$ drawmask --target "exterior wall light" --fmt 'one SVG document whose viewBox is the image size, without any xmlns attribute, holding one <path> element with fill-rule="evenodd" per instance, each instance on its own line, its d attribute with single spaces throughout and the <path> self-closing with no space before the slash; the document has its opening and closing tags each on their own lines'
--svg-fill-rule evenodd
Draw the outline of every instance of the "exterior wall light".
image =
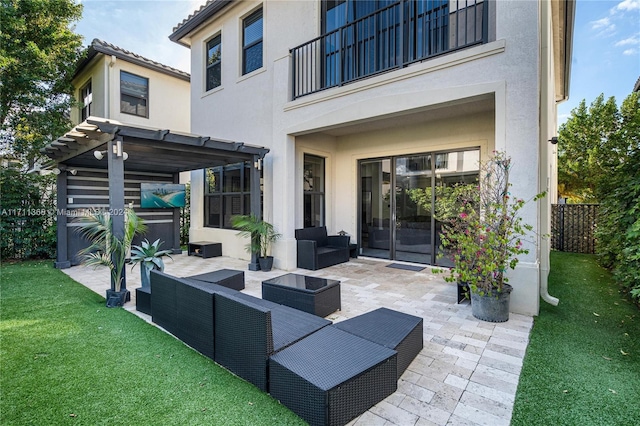
<svg viewBox="0 0 640 426">
<path fill-rule="evenodd" d="M 94 151 L 94 157 L 98 160 L 102 160 L 107 152 L 108 151 L 104 150 L 102 151 Z M 122 157 L 125 162 L 128 158 L 128 153 L 125 152 L 120 149 L 120 153 L 118 155 L 118 152 L 117 147 L 114 147 L 114 154 L 115 154 Z"/>
<path fill-rule="evenodd" d="M 558 137 L 555 136 L 553 137 L 549 140 L 550 143 L 554 145 L 558 143 Z"/>
</svg>

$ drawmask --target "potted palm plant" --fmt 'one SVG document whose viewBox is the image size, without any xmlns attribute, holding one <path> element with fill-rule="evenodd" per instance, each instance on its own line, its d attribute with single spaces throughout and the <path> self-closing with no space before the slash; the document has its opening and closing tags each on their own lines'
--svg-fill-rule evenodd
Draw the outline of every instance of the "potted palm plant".
<svg viewBox="0 0 640 426">
<path fill-rule="evenodd" d="M 116 237 L 113 231 L 113 221 L 109 212 L 97 211 L 77 219 L 80 224 L 79 231 L 90 243 L 88 247 L 79 251 L 82 260 L 82 264 L 95 267 L 105 266 L 109 268 L 111 276 L 111 287 L 106 293 L 107 307 L 122 306 L 130 297 L 129 291 L 122 288 L 124 277 L 124 267 L 134 236 L 145 231 L 146 227 L 142 219 L 138 217 L 132 209 L 125 209 L 124 233 L 122 237 Z"/>
<path fill-rule="evenodd" d="M 270 271 L 273 264 L 273 257 L 269 255 L 271 246 L 275 242 L 280 238 L 281 234 L 277 233 L 273 225 L 259 218 L 253 214 L 248 215 L 236 215 L 231 218 L 231 223 L 233 228 L 240 230 L 238 235 L 249 238 L 249 242 L 246 246 L 247 252 L 257 255 L 261 271 Z"/>
<path fill-rule="evenodd" d="M 480 166 L 479 183 L 476 202 L 466 203 L 460 206 L 455 226 L 446 228 L 443 237 L 443 245 L 454 250 L 454 266 L 447 280 L 467 283 L 471 295 L 472 313 L 476 318 L 493 322 L 503 322 L 508 320 L 510 294 L 513 289 L 508 283 L 506 272 L 515 268 L 519 261 L 518 256 L 530 252 L 523 246 L 523 238 L 533 229 L 531 225 L 525 224 L 518 213 L 526 204 L 525 200 L 513 197 L 510 192 L 509 174 L 512 166 L 511 159 L 501 152 L 494 152 L 492 156 Z M 537 200 L 546 194 L 542 193 L 535 196 L 533 200 Z"/>
<path fill-rule="evenodd" d="M 136 264 L 140 264 L 140 269 L 141 283 L 142 287 L 146 287 L 150 286 L 150 272 L 155 269 L 157 270 L 164 271 L 164 262 L 162 258 L 166 256 L 172 259 L 170 255 L 171 250 L 160 250 L 162 242 L 158 239 L 151 243 L 146 239 L 141 242 L 141 245 L 133 245 L 131 251 L 131 256 L 132 270 Z"/>
</svg>

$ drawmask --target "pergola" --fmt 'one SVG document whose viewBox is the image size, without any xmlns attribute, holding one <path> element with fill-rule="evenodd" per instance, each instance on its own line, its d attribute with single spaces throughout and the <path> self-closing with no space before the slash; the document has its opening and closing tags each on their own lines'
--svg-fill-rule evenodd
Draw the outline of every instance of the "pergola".
<svg viewBox="0 0 640 426">
<path fill-rule="evenodd" d="M 156 179 L 161 176 L 173 183 L 179 183 L 179 172 L 219 166 L 249 161 L 254 166 L 250 168 L 250 212 L 261 218 L 260 172 L 262 161 L 269 149 L 236 142 L 213 139 L 209 137 L 130 125 L 95 117 L 90 117 L 85 121 L 41 150 L 55 162 L 59 173 L 57 179 L 57 257 L 55 265 L 58 269 L 71 267 L 70 244 L 75 237 L 68 231 L 74 224 L 67 218 L 76 214 L 78 209 L 99 208 L 108 209 L 112 212 L 122 212 L 128 206 L 125 202 L 125 174 L 136 174 Z M 178 207 L 171 212 L 158 213 L 172 216 L 171 220 L 155 220 L 172 224 L 170 238 L 175 252 L 180 252 L 179 240 L 180 220 Z M 113 214 L 114 235 L 121 236 L 124 232 L 124 215 Z M 107 173 L 107 178 L 98 178 L 94 172 Z M 257 264 L 257 257 L 253 255 L 249 267 Z M 75 178 L 79 185 L 69 185 Z"/>
</svg>

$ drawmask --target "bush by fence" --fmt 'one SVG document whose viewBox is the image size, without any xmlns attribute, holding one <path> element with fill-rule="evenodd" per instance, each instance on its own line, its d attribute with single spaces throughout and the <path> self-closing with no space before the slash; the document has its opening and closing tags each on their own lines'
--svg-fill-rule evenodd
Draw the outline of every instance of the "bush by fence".
<svg viewBox="0 0 640 426">
<path fill-rule="evenodd" d="M 185 198 L 185 207 L 180 209 L 180 244 L 184 245 L 188 244 L 189 240 L 190 216 L 190 183 L 189 181 L 186 185 Z"/>
<path fill-rule="evenodd" d="M 552 249 L 560 251 L 579 253 L 596 254 L 596 238 L 595 234 L 599 205 L 595 204 L 558 204 L 552 206 L 552 227 L 551 231 Z"/>
<path fill-rule="evenodd" d="M 54 175 L 41 176 L 37 174 L 28 174 L 11 167 L 3 167 L 0 172 L 0 258 L 4 260 L 9 259 L 54 258 L 56 253 L 56 198 L 55 179 Z"/>
</svg>

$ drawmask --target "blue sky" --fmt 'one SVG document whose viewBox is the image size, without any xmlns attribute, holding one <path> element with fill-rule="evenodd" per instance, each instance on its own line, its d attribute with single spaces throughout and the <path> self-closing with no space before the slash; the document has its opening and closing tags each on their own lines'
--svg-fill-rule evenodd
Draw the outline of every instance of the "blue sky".
<svg viewBox="0 0 640 426">
<path fill-rule="evenodd" d="M 577 0 L 570 88 L 570 99 L 559 106 L 559 122 L 563 122 L 583 98 L 590 104 L 601 92 L 607 97 L 614 96 L 619 103 L 630 94 L 636 81 L 640 76 L 640 0 Z M 189 50 L 168 40 L 173 27 L 202 5 L 206 0 L 82 0 L 84 7 L 83 18 L 76 26 L 76 31 L 85 37 L 85 44 L 89 44 L 93 38 L 98 38 L 156 61 L 186 71 L 190 71 Z"/>
</svg>

